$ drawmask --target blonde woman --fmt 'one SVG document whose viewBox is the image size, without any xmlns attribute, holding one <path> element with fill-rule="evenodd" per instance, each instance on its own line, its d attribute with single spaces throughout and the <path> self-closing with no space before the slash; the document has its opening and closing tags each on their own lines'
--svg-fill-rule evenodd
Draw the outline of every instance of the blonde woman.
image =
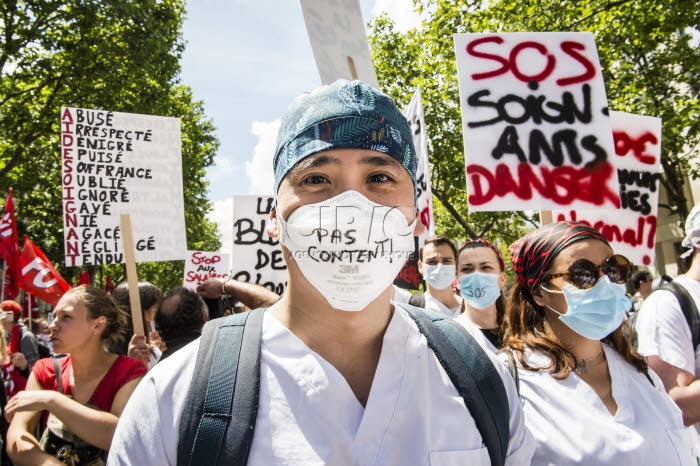
<svg viewBox="0 0 700 466">
<path fill-rule="evenodd" d="M 144 365 L 137 360 L 108 352 L 107 347 L 121 339 L 126 318 L 124 314 L 104 291 L 92 287 L 82 286 L 66 292 L 57 305 L 49 328 L 55 353 L 68 355 L 59 359 L 42 359 L 34 366 L 25 390 L 8 401 L 6 413 L 12 420 L 8 433 L 8 453 L 15 465 L 56 464 L 100 464 L 106 458 L 119 417 L 133 390 L 146 372 Z M 43 411 L 50 411 L 48 426 L 41 442 L 33 435 Z"/>
</svg>

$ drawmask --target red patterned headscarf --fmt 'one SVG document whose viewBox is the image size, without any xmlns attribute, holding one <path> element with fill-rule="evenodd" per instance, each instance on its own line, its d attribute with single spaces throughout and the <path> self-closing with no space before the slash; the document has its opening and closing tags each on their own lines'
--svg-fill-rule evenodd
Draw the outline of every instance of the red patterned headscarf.
<svg viewBox="0 0 700 466">
<path fill-rule="evenodd" d="M 494 251 L 498 259 L 501 271 L 505 271 L 505 263 L 502 255 L 499 249 L 490 243 L 486 240 L 482 238 L 478 238 L 468 242 L 461 247 L 458 253 L 458 256 L 464 250 L 468 248 L 480 247 L 479 245 L 483 245 L 482 247 L 487 247 Z"/>
<path fill-rule="evenodd" d="M 517 275 L 520 285 L 528 289 L 531 295 L 558 254 L 565 248 L 577 241 L 587 239 L 597 239 L 608 244 L 604 236 L 594 228 L 578 222 L 562 221 L 543 226 L 527 234 L 509 246 L 509 250 L 513 268 Z"/>
</svg>

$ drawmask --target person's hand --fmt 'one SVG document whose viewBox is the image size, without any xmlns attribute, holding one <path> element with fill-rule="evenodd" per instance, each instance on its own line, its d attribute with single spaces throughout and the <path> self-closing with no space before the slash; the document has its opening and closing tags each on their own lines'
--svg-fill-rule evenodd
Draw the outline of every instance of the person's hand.
<svg viewBox="0 0 700 466">
<path fill-rule="evenodd" d="M 164 352 L 167 348 L 166 344 L 165 343 L 160 336 L 158 331 L 154 330 L 149 333 L 149 341 L 152 346 L 158 347 L 161 352 Z"/>
<path fill-rule="evenodd" d="M 127 356 L 140 360 L 148 368 L 148 364 L 150 355 L 150 349 L 147 343 L 146 337 L 143 335 L 134 335 L 129 342 Z"/>
<path fill-rule="evenodd" d="M 28 364 L 26 359 L 23 353 L 19 352 L 14 352 L 16 353 L 12 353 L 11 358 L 12 363 L 14 367 L 21 371 L 25 370 L 27 368 Z"/>
<path fill-rule="evenodd" d="M 223 294 L 222 290 L 224 282 L 222 280 L 215 278 L 209 278 L 204 282 L 198 285 L 196 289 L 198 294 L 205 298 L 212 299 L 217 299 Z"/>
<path fill-rule="evenodd" d="M 41 411 L 49 409 L 55 396 L 63 396 L 58 392 L 51 390 L 23 390 L 14 395 L 7 403 L 4 413 L 6 420 L 10 423 L 16 412 L 33 411 Z"/>
</svg>

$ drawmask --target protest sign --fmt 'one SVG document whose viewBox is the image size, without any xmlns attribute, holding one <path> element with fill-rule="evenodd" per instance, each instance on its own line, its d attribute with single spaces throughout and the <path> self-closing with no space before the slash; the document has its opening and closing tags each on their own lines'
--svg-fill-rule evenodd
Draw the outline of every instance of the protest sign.
<svg viewBox="0 0 700 466">
<path fill-rule="evenodd" d="M 267 225 L 269 221 L 269 214 L 274 204 L 274 196 L 241 195 L 233 197 L 233 237 L 231 273 L 231 277 L 236 280 L 262 285 L 274 292 L 281 295 L 286 289 L 288 277 L 286 264 L 278 240 L 269 236 L 267 232 Z"/>
<path fill-rule="evenodd" d="M 402 112 L 411 126 L 416 155 L 418 161 L 417 166 L 416 178 L 417 192 L 416 201 L 417 209 L 420 214 L 420 220 L 427 229 L 419 238 L 419 245 L 422 245 L 427 238 L 435 235 L 435 226 L 433 220 L 431 177 L 429 158 L 427 150 L 427 139 L 421 89 L 419 86 L 414 94 L 413 98 Z"/>
<path fill-rule="evenodd" d="M 422 278 L 418 270 L 418 249 L 424 244 L 425 240 L 435 235 L 435 228 L 433 216 L 431 183 L 429 159 L 427 149 L 427 139 L 424 116 L 421 87 L 418 87 L 409 103 L 403 110 L 403 114 L 411 126 L 418 163 L 417 162 L 416 183 L 417 191 L 416 204 L 419 215 L 419 219 L 425 227 L 425 232 L 418 237 L 415 254 L 410 258 L 397 277 L 394 284 L 400 287 L 408 289 L 418 289 Z"/>
<path fill-rule="evenodd" d="M 120 225 L 120 214 L 130 214 L 133 231 L 137 262 L 185 259 L 186 241 L 182 179 L 180 124 L 178 118 L 162 117 L 75 108 L 61 108 L 61 140 L 65 254 L 67 266 L 79 266 L 124 263 Z"/>
<path fill-rule="evenodd" d="M 657 118 L 631 114 L 622 112 L 610 112 L 615 144 L 616 164 L 620 187 L 622 210 L 562 210 L 553 212 L 555 221 L 568 220 L 576 220 L 589 224 L 601 232 L 606 238 L 615 252 L 623 255 L 638 265 L 652 266 L 655 257 L 656 227 L 660 173 L 661 133 L 661 120 Z"/>
<path fill-rule="evenodd" d="M 560 208 L 620 208 L 619 188 L 613 161 L 613 142 L 604 84 L 592 33 L 557 33 L 455 34 L 454 39 L 457 62 L 464 138 L 469 209 L 473 211 L 522 210 L 546 210 Z"/>
<path fill-rule="evenodd" d="M 190 289 L 195 290 L 197 285 L 205 281 L 210 278 L 218 278 L 224 280 L 229 277 L 229 254 L 215 252 L 193 251 L 187 251 L 187 256 L 185 263 L 183 286 Z"/>
<path fill-rule="evenodd" d="M 330 84 L 341 78 L 348 79 L 359 79 L 379 89 L 379 87 L 371 57 L 358 0 L 301 0 L 301 4 L 309 38 L 321 79 L 322 84 Z"/>
</svg>

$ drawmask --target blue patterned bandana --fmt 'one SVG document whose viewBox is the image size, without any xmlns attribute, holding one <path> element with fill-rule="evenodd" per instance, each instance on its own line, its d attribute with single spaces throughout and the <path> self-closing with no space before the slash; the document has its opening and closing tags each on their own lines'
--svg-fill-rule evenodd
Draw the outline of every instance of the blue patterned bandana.
<svg viewBox="0 0 700 466">
<path fill-rule="evenodd" d="M 339 80 L 332 84 L 320 87 L 310 93 L 297 97 L 290 106 L 282 119 L 278 135 L 277 147 L 273 163 L 275 174 L 275 194 L 278 191 L 281 181 L 297 162 L 308 156 L 326 150 L 336 148 L 357 148 L 373 150 L 389 155 L 398 161 L 408 172 L 415 186 L 417 163 L 411 128 L 391 98 L 372 87 L 360 81 Z"/>
</svg>

